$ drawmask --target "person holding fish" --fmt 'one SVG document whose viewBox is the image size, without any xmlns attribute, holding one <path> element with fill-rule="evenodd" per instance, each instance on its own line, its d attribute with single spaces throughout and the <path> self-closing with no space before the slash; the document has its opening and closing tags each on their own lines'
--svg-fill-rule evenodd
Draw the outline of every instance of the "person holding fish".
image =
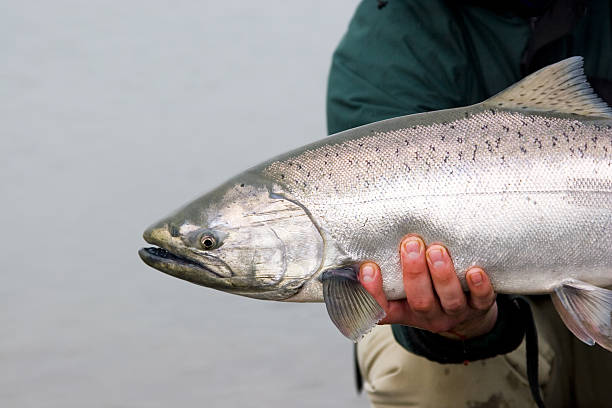
<svg viewBox="0 0 612 408">
<path fill-rule="evenodd" d="M 372 406 L 469 407 L 583 406 L 588 407 L 609 406 L 609 377 L 612 373 L 612 354 L 601 347 L 588 347 L 565 328 L 547 297 L 529 296 L 539 339 L 539 353 L 527 357 L 537 364 L 536 376 L 529 377 L 525 359 L 529 347 L 524 339 L 531 326 L 520 302 L 507 295 L 496 295 L 486 270 L 474 264 L 465 271 L 455 271 L 452 253 L 440 242 L 427 242 L 418 235 L 409 234 L 398 244 L 405 294 L 404 300 L 386 300 L 380 267 L 374 262 L 361 263 L 359 281 L 382 307 L 387 317 L 357 345 L 358 367 Z M 475 104 L 492 96 L 540 68 L 573 55 L 584 55 L 586 74 L 595 91 L 610 103 L 612 95 L 612 4 L 608 1 L 399 1 L 377 2 L 365 0 L 359 6 L 333 58 L 328 87 L 328 128 L 330 134 L 392 117 Z M 456 272 L 466 272 L 463 288 Z M 556 257 L 556 253 L 541 253 L 542 257 Z"/>
<path fill-rule="evenodd" d="M 334 135 L 270 159 L 241 173 L 146 229 L 142 237 L 153 246 L 138 251 L 144 262 L 161 271 L 193 283 L 252 298 L 290 302 L 324 302 L 330 319 L 342 334 L 357 343 L 358 371 L 373 406 L 471 407 L 609 406 L 608 375 L 612 370 L 612 107 L 599 97 L 612 101 L 612 4 L 604 0 L 510 1 L 366 1 L 362 2 L 333 58 L 328 90 L 328 128 Z"/>
</svg>

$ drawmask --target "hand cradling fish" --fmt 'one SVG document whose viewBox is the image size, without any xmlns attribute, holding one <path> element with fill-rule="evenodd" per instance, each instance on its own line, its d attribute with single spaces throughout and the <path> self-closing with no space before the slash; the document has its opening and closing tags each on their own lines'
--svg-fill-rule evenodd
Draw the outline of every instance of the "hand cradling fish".
<svg viewBox="0 0 612 408">
<path fill-rule="evenodd" d="M 397 245 L 405 234 L 417 233 L 427 241 L 442 241 L 450 250 L 459 278 L 466 288 L 464 272 L 475 264 L 485 269 L 497 293 L 550 294 L 563 321 L 578 338 L 591 345 L 597 343 L 612 352 L 612 291 L 605 288 L 612 285 L 612 109 L 594 94 L 584 75 L 581 57 L 573 57 L 541 69 L 486 101 L 472 106 L 398 117 L 345 131 L 272 159 L 242 173 L 147 229 L 143 238 L 156 247 L 140 249 L 139 254 L 147 264 L 166 273 L 197 284 L 253 298 L 301 302 L 325 301 L 330 317 L 343 334 L 356 341 L 383 317 L 383 310 L 358 282 L 356 275 L 360 263 L 369 259 L 381 266 L 384 294 L 391 300 L 404 297 Z"/>
</svg>

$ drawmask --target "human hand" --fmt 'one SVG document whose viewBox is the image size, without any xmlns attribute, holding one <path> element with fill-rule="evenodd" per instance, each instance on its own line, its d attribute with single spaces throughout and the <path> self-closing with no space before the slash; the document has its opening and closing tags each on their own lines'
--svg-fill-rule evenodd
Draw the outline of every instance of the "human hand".
<svg viewBox="0 0 612 408">
<path fill-rule="evenodd" d="M 391 301 L 387 300 L 382 289 L 382 279 L 379 266 L 373 262 L 365 262 L 360 266 L 359 279 L 364 288 L 371 294 L 386 312 L 386 317 L 378 324 L 402 324 L 427 330 L 454 339 L 467 339 L 488 333 L 495 325 L 497 318 L 497 306 L 494 292 L 489 279 L 484 270 L 478 267 L 472 267 L 465 274 L 470 293 L 464 293 L 455 271 L 453 263 L 447 250 L 444 246 L 435 243 L 427 247 L 420 237 L 413 235 L 407 235 L 400 244 L 400 255 L 406 299 Z"/>
</svg>

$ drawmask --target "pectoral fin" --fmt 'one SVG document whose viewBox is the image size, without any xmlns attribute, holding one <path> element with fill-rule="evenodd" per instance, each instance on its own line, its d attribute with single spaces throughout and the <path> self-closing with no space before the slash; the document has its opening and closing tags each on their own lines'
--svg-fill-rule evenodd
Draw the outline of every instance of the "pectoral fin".
<svg viewBox="0 0 612 408">
<path fill-rule="evenodd" d="M 357 277 L 357 266 L 346 266 L 325 270 L 321 275 L 320 279 L 323 285 L 323 296 L 329 316 L 340 332 L 353 341 L 357 341 L 368 332 L 385 316 L 385 312 L 372 296 L 361 285 Z"/>
<path fill-rule="evenodd" d="M 553 304 L 568 328 L 581 340 L 590 345 L 597 343 L 612 352 L 612 291 L 594 286 L 577 280 L 568 280 L 558 287 L 552 295 Z"/>
</svg>

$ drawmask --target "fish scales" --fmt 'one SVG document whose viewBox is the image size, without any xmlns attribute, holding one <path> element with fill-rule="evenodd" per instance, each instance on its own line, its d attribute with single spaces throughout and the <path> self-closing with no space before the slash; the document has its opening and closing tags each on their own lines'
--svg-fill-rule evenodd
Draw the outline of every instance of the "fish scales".
<svg viewBox="0 0 612 408">
<path fill-rule="evenodd" d="M 385 292 L 391 300 L 404 296 L 396 245 L 404 234 L 417 231 L 429 242 L 443 241 L 450 250 L 460 275 L 473 264 L 485 267 L 497 291 L 517 293 L 545 293 L 568 276 L 609 284 L 596 278 L 611 265 L 612 225 L 612 126 L 608 123 L 586 124 L 574 119 L 496 110 L 486 110 L 472 114 L 466 110 L 454 114 L 462 118 L 445 122 L 446 117 L 431 118 L 432 124 L 408 126 L 388 131 L 371 131 L 362 136 L 318 146 L 267 165 L 263 173 L 284 185 L 292 197 L 306 206 L 350 259 L 374 259 L 385 273 Z"/>
</svg>

